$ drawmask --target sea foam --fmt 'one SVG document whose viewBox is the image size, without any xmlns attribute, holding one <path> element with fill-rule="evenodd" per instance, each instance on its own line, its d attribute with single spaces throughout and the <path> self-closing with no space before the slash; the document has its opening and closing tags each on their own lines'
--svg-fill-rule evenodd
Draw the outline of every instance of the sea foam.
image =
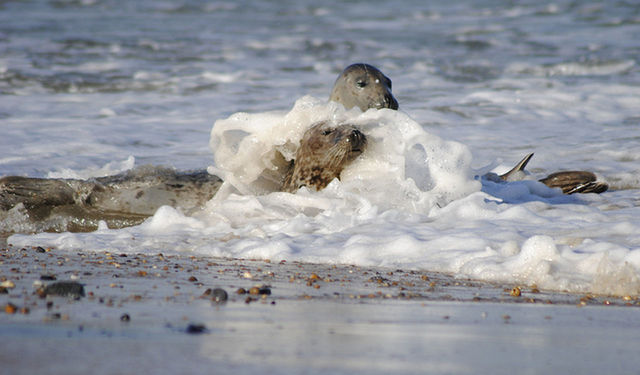
<svg viewBox="0 0 640 375">
<path fill-rule="evenodd" d="M 446 272 L 462 277 L 562 291 L 636 296 L 640 291 L 639 275 L 640 261 L 640 226 L 630 211 L 613 207 L 607 195 L 567 196 L 534 180 L 500 183 L 483 179 L 480 172 L 470 168 L 471 154 L 465 145 L 435 136 L 402 111 L 345 109 L 339 105 L 307 96 L 298 100 L 289 112 L 238 113 L 215 123 L 211 131 L 210 144 L 216 164 L 208 169 L 225 180 L 217 195 L 199 211 L 188 216 L 171 207 L 162 207 L 142 225 L 118 230 L 101 229 L 92 233 L 13 235 L 8 241 L 18 246 L 34 244 L 77 250 L 116 251 L 125 253 L 184 252 L 214 256 L 380 266 Z M 367 135 L 368 148 L 324 189 L 318 192 L 303 187 L 294 194 L 279 192 L 278 187 L 286 167 L 294 156 L 303 133 L 318 121 L 353 124 Z M 614 193 L 612 202 L 621 201 Z"/>
</svg>

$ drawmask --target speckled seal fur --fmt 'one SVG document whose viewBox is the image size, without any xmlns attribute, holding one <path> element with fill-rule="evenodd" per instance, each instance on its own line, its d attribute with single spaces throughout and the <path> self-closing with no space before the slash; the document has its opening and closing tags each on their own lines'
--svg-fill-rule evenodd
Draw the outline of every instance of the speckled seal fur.
<svg viewBox="0 0 640 375">
<path fill-rule="evenodd" d="M 365 135 L 353 126 L 346 124 L 335 126 L 323 121 L 309 128 L 304 134 L 292 165 L 283 183 L 282 191 L 289 192 L 294 192 L 303 186 L 316 190 L 320 190 L 327 186 L 333 179 L 338 178 L 345 166 L 363 152 L 367 143 Z"/>
</svg>

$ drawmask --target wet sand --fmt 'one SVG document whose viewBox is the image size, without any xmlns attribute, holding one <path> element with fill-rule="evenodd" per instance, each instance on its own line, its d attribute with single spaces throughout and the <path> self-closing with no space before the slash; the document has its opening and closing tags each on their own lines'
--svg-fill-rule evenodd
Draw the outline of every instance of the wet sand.
<svg viewBox="0 0 640 375">
<path fill-rule="evenodd" d="M 0 307 L 0 364 L 10 374 L 160 374 L 234 373 L 337 374 L 439 373 L 443 374 L 584 373 L 635 373 L 640 363 L 635 347 L 640 343 L 639 301 L 634 298 L 613 298 L 550 292 L 523 285 L 498 285 L 458 279 L 450 275 L 394 269 L 254 260 L 224 259 L 171 253 L 150 255 L 70 252 L 43 248 L 16 248 L 9 245 L 0 250 Z M 84 296 L 45 296 L 38 290 L 62 280 L 83 284 Z M 227 291 L 227 301 L 220 301 L 222 294 L 216 287 Z"/>
</svg>

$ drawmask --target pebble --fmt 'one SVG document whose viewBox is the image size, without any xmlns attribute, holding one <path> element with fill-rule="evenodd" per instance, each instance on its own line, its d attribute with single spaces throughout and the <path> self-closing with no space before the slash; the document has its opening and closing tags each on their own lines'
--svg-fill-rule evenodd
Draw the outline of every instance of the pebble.
<svg viewBox="0 0 640 375">
<path fill-rule="evenodd" d="M 1 283 L 0 282 L 0 287 L 3 287 L 8 289 L 15 288 L 15 283 L 13 281 L 9 280 L 6 280 Z"/>
<path fill-rule="evenodd" d="M 120 320 L 124 322 L 129 322 L 131 319 L 129 314 L 125 313 L 121 315 Z"/>
<path fill-rule="evenodd" d="M 8 289 L 6 287 L 0 286 L 0 294 L 8 294 Z"/>
<path fill-rule="evenodd" d="M 271 293 L 271 291 L 269 287 L 263 286 L 255 286 L 249 289 L 249 294 L 256 295 L 270 295 Z"/>
<path fill-rule="evenodd" d="M 227 301 L 228 297 L 228 296 L 227 292 L 223 289 L 219 288 L 215 288 L 212 292 L 212 300 L 217 303 L 222 303 Z"/>
<path fill-rule="evenodd" d="M 10 314 L 15 314 L 18 308 L 17 307 L 17 306 L 11 303 L 7 303 L 7 305 L 5 305 L 5 313 Z"/>
<path fill-rule="evenodd" d="M 203 324 L 196 324 L 192 323 L 188 325 L 186 329 L 186 333 L 191 334 L 198 334 L 205 333 L 207 329 L 205 325 Z"/>
<path fill-rule="evenodd" d="M 520 287 L 516 286 L 510 291 L 510 295 L 516 297 L 520 297 L 521 295 L 521 291 Z"/>
<path fill-rule="evenodd" d="M 71 281 L 62 281 L 50 284 L 44 288 L 43 292 L 44 296 L 56 296 L 71 297 L 75 299 L 79 299 L 85 296 L 85 293 L 83 285 L 77 282 Z"/>
<path fill-rule="evenodd" d="M 56 280 L 56 276 L 54 275 L 41 275 L 40 278 L 40 280 L 45 281 L 54 281 Z"/>
</svg>

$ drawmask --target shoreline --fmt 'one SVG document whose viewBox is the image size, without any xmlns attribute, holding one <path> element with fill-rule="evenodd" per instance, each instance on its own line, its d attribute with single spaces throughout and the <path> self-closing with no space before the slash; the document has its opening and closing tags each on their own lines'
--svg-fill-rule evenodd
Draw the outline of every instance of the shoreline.
<svg viewBox="0 0 640 375">
<path fill-rule="evenodd" d="M 496 283 L 457 277 L 439 272 L 395 269 L 387 267 L 372 267 L 351 265 L 261 260 L 224 258 L 209 256 L 168 253 L 146 254 L 118 254 L 107 252 L 62 251 L 36 246 L 22 249 L 9 245 L 0 247 L 0 277 L 2 282 L 9 280 L 17 285 L 9 290 L 21 292 L 13 296 L 29 300 L 29 280 L 33 293 L 36 285 L 45 285 L 57 280 L 73 280 L 85 284 L 89 299 L 95 298 L 108 287 L 115 289 L 114 284 L 125 293 L 127 287 L 142 288 L 150 282 L 155 290 L 166 288 L 168 283 L 177 285 L 175 289 L 192 298 L 201 298 L 206 289 L 218 287 L 225 289 L 231 302 L 238 302 L 238 288 L 244 288 L 248 297 L 250 287 L 265 285 L 274 291 L 265 296 L 269 301 L 323 298 L 340 302 L 344 299 L 367 299 L 511 303 L 624 306 L 629 307 L 640 306 L 638 297 L 625 297 L 541 290 L 536 287 L 512 283 Z"/>
<path fill-rule="evenodd" d="M 513 290 L 518 285 L 498 285 L 462 279 L 438 273 L 396 270 L 385 268 L 231 259 L 183 255 L 142 255 L 60 251 L 38 247 L 22 249 L 7 247 L 0 250 L 0 275 L 8 293 L 0 295 L 0 337 L 0 362 L 13 373 L 177 373 L 370 373 L 421 373 L 426 363 L 434 365 L 434 373 L 475 373 L 484 368 L 495 373 L 510 373 L 524 364 L 549 371 L 584 366 L 585 371 L 610 368 L 613 363 L 606 360 L 593 367 L 591 355 L 628 355 L 625 369 L 638 364 L 627 343 L 640 339 L 640 331 L 628 329 L 636 326 L 638 300 L 540 291 L 520 285 L 520 296 Z M 62 281 L 83 283 L 85 297 L 38 296 L 36 288 Z M 227 302 L 215 302 L 216 287 L 226 290 Z M 557 356 L 560 351 L 570 358 L 583 358 L 579 365 Z M 591 343 L 587 348 L 573 341 L 578 338 Z M 523 351 L 539 353 L 532 358 L 522 356 Z M 8 303 L 17 307 L 13 313 L 7 312 Z"/>
</svg>

